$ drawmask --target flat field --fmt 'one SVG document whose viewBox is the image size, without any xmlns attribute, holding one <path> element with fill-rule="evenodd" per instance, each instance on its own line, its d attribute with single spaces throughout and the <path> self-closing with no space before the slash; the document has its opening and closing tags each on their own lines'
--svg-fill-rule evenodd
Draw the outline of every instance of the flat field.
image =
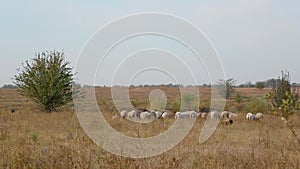
<svg viewBox="0 0 300 169">
<path fill-rule="evenodd" d="M 213 135 L 204 144 L 199 144 L 198 139 L 206 119 L 198 118 L 189 134 L 175 147 L 169 151 L 154 157 L 138 159 L 117 156 L 106 151 L 95 144 L 85 133 L 79 124 L 75 111 L 69 106 L 64 107 L 61 111 L 49 113 L 41 111 L 38 105 L 19 95 L 16 90 L 0 89 L 0 168 L 124 168 L 139 168 L 143 169 L 156 168 L 196 168 L 239 168 L 243 169 L 252 168 L 260 169 L 273 168 L 291 168 L 300 169 L 300 113 L 294 114 L 291 118 L 289 124 L 284 123 L 279 116 L 272 114 L 264 114 L 264 119 L 260 121 L 245 121 L 245 112 L 238 111 L 238 117 L 232 125 L 227 125 L 220 123 Z M 97 102 L 107 121 L 115 130 L 131 137 L 147 137 L 154 136 L 165 131 L 174 123 L 174 119 L 160 119 L 148 124 L 134 123 L 122 118 L 111 119 L 117 113 L 110 94 L 110 88 L 96 88 Z M 154 89 L 159 89 L 165 92 L 168 100 L 167 108 L 171 108 L 173 103 L 181 96 L 178 88 L 160 87 L 130 88 L 130 99 L 137 109 L 149 108 L 148 94 Z M 244 98 L 242 103 L 247 103 L 250 96 L 263 96 L 271 89 L 237 88 L 232 98 L 228 100 L 226 107 L 230 107 L 234 102 L 236 93 L 240 93 Z M 207 88 L 200 88 L 201 105 L 208 104 L 211 90 Z M 9 112 L 11 108 L 16 109 L 14 113 Z"/>
</svg>

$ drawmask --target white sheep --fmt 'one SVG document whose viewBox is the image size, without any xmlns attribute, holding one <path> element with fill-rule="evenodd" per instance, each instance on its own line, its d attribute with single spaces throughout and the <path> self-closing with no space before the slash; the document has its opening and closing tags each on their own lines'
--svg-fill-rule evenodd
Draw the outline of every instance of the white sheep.
<svg viewBox="0 0 300 169">
<path fill-rule="evenodd" d="M 255 116 L 256 119 L 258 120 L 262 120 L 263 118 L 263 114 L 261 113 L 257 113 Z"/>
<path fill-rule="evenodd" d="M 136 117 L 136 110 L 132 110 L 128 112 L 127 115 L 128 118 L 132 118 Z"/>
<path fill-rule="evenodd" d="M 140 118 L 142 119 L 146 119 L 149 115 L 150 117 L 150 112 L 148 111 L 144 111 L 140 113 Z"/>
<path fill-rule="evenodd" d="M 198 112 L 192 111 L 188 111 L 183 113 L 189 114 L 191 118 L 196 118 L 197 116 L 196 117 L 197 113 Z"/>
<path fill-rule="evenodd" d="M 238 114 L 234 113 L 229 113 L 228 118 L 229 116 L 229 119 L 233 120 L 237 118 L 238 116 Z"/>
<path fill-rule="evenodd" d="M 221 114 L 217 111 L 216 110 L 212 110 L 210 113 L 210 117 L 213 119 L 220 119 Z"/>
<path fill-rule="evenodd" d="M 140 118 L 141 111 L 140 110 L 136 110 L 135 117 Z"/>
<path fill-rule="evenodd" d="M 250 116 L 253 115 L 253 114 L 249 112 L 249 113 L 246 114 L 246 119 L 249 120 L 250 120 Z"/>
<path fill-rule="evenodd" d="M 196 112 L 194 111 L 187 111 L 185 112 L 176 112 L 175 115 L 175 119 L 184 118 L 195 118 L 196 116 Z"/>
<path fill-rule="evenodd" d="M 233 124 L 233 120 L 231 119 L 227 119 L 222 122 L 225 123 L 225 125 L 229 125 Z"/>
<path fill-rule="evenodd" d="M 249 120 L 253 120 L 252 121 L 256 120 L 256 116 L 252 114 L 251 116 L 250 114 Z"/>
<path fill-rule="evenodd" d="M 176 112 L 175 115 L 175 119 L 179 119 L 180 117 L 181 112 Z"/>
<path fill-rule="evenodd" d="M 222 112 L 221 113 L 221 117 L 222 119 L 227 118 L 229 118 L 229 114 L 232 112 L 224 111 Z"/>
<path fill-rule="evenodd" d="M 151 111 L 149 112 L 151 113 L 147 114 L 147 118 L 150 119 L 155 119 L 156 117 L 156 113 L 155 112 L 157 111 Z"/>
<path fill-rule="evenodd" d="M 248 120 L 252 120 L 252 121 L 256 120 L 256 119 L 255 115 L 251 113 L 247 113 L 246 116 L 247 121 Z"/>
<path fill-rule="evenodd" d="M 157 119 L 163 118 L 162 117 L 162 112 L 158 111 L 155 111 L 155 115 Z"/>
<path fill-rule="evenodd" d="M 173 115 L 173 113 L 168 111 L 164 111 L 162 114 L 162 117 L 163 119 L 172 117 Z"/>
<path fill-rule="evenodd" d="M 126 117 L 127 113 L 128 112 L 124 110 L 120 112 L 121 117 L 124 118 Z"/>
<path fill-rule="evenodd" d="M 207 113 L 203 112 L 202 114 L 201 112 L 201 118 L 205 119 L 207 117 Z"/>
</svg>

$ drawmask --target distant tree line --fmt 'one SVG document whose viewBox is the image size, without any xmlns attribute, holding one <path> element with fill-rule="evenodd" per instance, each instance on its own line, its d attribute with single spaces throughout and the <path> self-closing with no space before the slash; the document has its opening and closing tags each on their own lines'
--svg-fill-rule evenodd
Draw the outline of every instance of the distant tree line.
<svg viewBox="0 0 300 169">
<path fill-rule="evenodd" d="M 261 89 L 266 88 L 270 88 L 275 84 L 278 79 L 270 79 L 266 81 L 259 81 L 255 83 L 250 82 L 243 83 L 238 85 L 234 85 L 233 87 L 246 88 L 256 88 L 254 87 Z M 130 87 L 138 88 L 147 87 L 170 87 L 174 88 L 185 87 L 211 87 L 216 85 L 212 85 L 209 83 L 204 83 L 201 85 L 181 85 L 175 84 L 169 83 L 171 84 L 160 84 L 152 85 L 148 84 L 140 85 L 130 85 Z M 1 88 L 6 89 L 14 89 L 19 88 L 15 85 L 11 84 L 6 84 L 1 87 Z M 86 88 L 89 87 L 110 87 L 108 86 L 104 86 L 106 85 L 100 86 L 84 85 L 82 86 Z M 300 87 L 300 83 L 292 83 L 291 85 L 294 87 Z M 115 85 L 112 87 L 126 87 L 128 86 L 120 85 Z M 78 85 L 76 86 L 82 87 L 81 85 L 77 84 L 74 83 L 73 86 Z"/>
<path fill-rule="evenodd" d="M 0 88 L 7 89 L 14 89 L 19 88 L 15 85 L 10 84 L 6 84 L 4 85 Z"/>
<path fill-rule="evenodd" d="M 260 89 L 267 88 L 271 88 L 275 85 L 274 84 L 278 83 L 278 79 L 271 79 L 264 81 L 260 81 L 253 83 L 249 81 L 245 83 L 239 84 L 234 84 L 235 80 L 231 78 L 231 79 L 224 80 L 223 82 L 225 82 L 227 81 L 227 84 L 230 83 L 230 86 L 234 87 L 245 88 L 255 88 L 255 87 Z M 214 87 L 218 87 L 222 81 L 218 80 L 216 84 L 204 83 L 200 85 L 191 85 L 173 84 L 172 83 L 166 84 L 142 84 L 136 85 L 132 84 L 128 87 L 134 88 L 151 87 L 169 87 L 173 88 L 186 87 L 209 87 L 207 88 Z M 100 87 L 111 87 L 111 86 L 102 85 L 98 86 L 89 85 L 85 85 L 73 84 L 81 87 L 87 88 Z M 300 87 L 300 83 L 292 83 L 291 85 L 294 87 Z M 114 85 L 113 87 L 127 87 L 129 86 L 123 85 Z"/>
<path fill-rule="evenodd" d="M 277 84 L 279 83 L 279 79 L 271 78 L 273 79 L 271 79 L 264 81 L 257 81 L 255 84 L 251 82 L 247 82 L 239 85 L 235 87 L 248 88 L 253 88 L 255 87 L 260 89 L 267 88 L 271 88 Z M 291 85 L 294 87 L 300 87 L 300 83 L 292 83 Z"/>
</svg>

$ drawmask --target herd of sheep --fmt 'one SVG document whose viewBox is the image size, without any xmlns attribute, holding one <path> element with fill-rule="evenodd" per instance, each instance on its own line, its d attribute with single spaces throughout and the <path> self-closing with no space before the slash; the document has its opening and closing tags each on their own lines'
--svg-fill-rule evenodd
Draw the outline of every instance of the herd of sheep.
<svg viewBox="0 0 300 169">
<path fill-rule="evenodd" d="M 123 118 L 132 119 L 151 120 L 156 119 L 162 119 L 171 118 L 180 119 L 197 118 L 201 118 L 205 119 L 209 116 L 210 118 L 215 119 L 221 120 L 226 124 L 231 124 L 237 119 L 238 115 L 238 114 L 227 111 L 217 112 L 219 111 L 213 110 L 208 113 L 206 112 L 189 111 L 179 112 L 174 113 L 170 111 L 166 111 L 148 110 L 142 110 L 144 111 L 134 110 L 126 111 L 124 110 L 120 112 L 120 116 Z M 255 114 L 249 113 L 246 114 L 246 119 L 249 120 L 253 121 L 258 120 L 262 120 L 264 114 L 260 113 Z M 118 115 L 114 115 L 116 116 L 113 116 L 113 119 L 118 118 Z"/>
</svg>

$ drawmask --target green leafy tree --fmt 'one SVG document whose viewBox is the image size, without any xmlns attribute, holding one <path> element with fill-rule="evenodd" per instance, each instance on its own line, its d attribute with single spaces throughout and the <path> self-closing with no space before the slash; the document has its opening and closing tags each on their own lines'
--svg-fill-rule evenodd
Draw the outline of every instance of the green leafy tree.
<svg viewBox="0 0 300 169">
<path fill-rule="evenodd" d="M 295 89 L 292 89 L 292 85 L 290 83 L 290 79 L 289 72 L 285 71 L 282 71 L 282 76 L 280 77 L 275 81 L 273 81 L 272 88 L 272 92 L 270 92 L 265 96 L 270 100 L 273 107 L 273 109 L 275 109 L 281 112 L 282 116 L 286 119 L 296 111 L 299 106 L 299 100 L 298 102 L 299 97 Z"/>
<path fill-rule="evenodd" d="M 15 76 L 15 80 L 14 83 L 18 88 L 20 94 L 30 98 L 38 104 L 43 106 L 44 110 L 51 111 L 55 110 L 59 107 L 65 105 L 71 101 L 72 95 L 72 91 L 73 77 L 72 68 L 70 67 L 70 63 L 65 61 L 63 52 L 53 51 L 48 52 L 43 52 L 39 53 L 30 61 L 26 61 L 25 64 L 23 62 L 23 69 L 19 69 L 19 74 Z"/>
<path fill-rule="evenodd" d="M 256 86 L 255 84 L 256 88 L 261 89 L 265 88 L 265 83 L 263 82 L 256 82 Z"/>
<path fill-rule="evenodd" d="M 229 78 L 231 79 L 224 80 L 220 80 L 217 82 L 217 86 L 220 91 L 226 98 L 227 100 L 230 97 L 233 90 L 233 88 L 235 81 L 233 78 Z"/>
</svg>

